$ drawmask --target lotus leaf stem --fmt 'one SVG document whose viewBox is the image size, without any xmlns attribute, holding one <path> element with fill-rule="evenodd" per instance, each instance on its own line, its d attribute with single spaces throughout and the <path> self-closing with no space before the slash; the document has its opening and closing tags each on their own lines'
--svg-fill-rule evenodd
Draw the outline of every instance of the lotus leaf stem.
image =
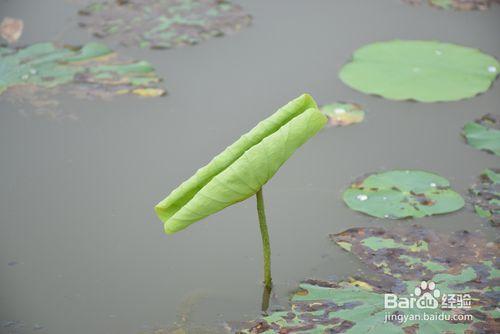
<svg viewBox="0 0 500 334">
<path fill-rule="evenodd" d="M 256 193 L 257 207 L 258 215 L 259 219 L 259 223 L 262 240 L 263 247 L 264 265 L 264 283 L 266 288 L 270 290 L 272 286 L 271 267 L 271 252 L 269 238 L 268 229 L 266 219 L 264 204 L 262 188 Z"/>
</svg>

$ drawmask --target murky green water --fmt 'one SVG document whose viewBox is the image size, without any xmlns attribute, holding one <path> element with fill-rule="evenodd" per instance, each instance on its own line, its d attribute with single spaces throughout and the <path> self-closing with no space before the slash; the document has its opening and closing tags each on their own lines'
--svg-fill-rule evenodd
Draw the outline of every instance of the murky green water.
<svg viewBox="0 0 500 334">
<path fill-rule="evenodd" d="M 205 323 L 249 319 L 259 314 L 261 293 L 261 248 L 254 198 L 229 208 L 173 236 L 164 236 L 152 206 L 213 156 L 284 103 L 303 92 L 310 92 L 321 104 L 338 100 L 361 102 L 368 111 L 366 122 L 351 127 L 325 130 L 300 149 L 264 189 L 273 253 L 273 272 L 276 289 L 275 303 L 286 304 L 287 294 L 304 277 L 344 276 L 356 271 L 360 265 L 328 240 L 328 235 L 354 226 L 408 224 L 413 222 L 377 221 L 349 210 L 340 199 L 342 190 L 355 178 L 368 172 L 397 168 L 427 169 L 448 178 L 457 191 L 464 193 L 483 168 L 498 166 L 498 158 L 465 146 L 459 132 L 463 124 L 488 112 L 497 113 L 500 100 L 498 84 L 481 96 L 461 102 L 429 104 L 393 102 L 355 92 L 341 83 L 336 73 L 356 48 L 371 42 L 396 38 L 433 39 L 476 47 L 492 55 L 500 56 L 500 5 L 487 12 L 456 13 L 401 4 L 399 0 L 342 0 L 272 1 L 256 0 L 239 2 L 255 17 L 252 26 L 238 34 L 179 49 L 162 51 L 116 48 L 125 54 L 151 61 L 163 77 L 170 96 L 157 99 L 122 97 L 110 101 L 88 101 L 61 95 L 60 112 L 78 117 L 77 121 L 37 115 L 29 105 L 14 105 L 0 99 L 0 322 L 20 321 L 9 327 L 0 327 L 0 333 L 27 333 L 74 334 L 107 333 L 133 334 L 164 327 L 177 320 L 178 308 L 186 300 L 195 300 L 190 322 Z M 0 2 L 0 15 L 23 18 L 26 30 L 21 41 L 25 44 L 55 39 L 76 44 L 90 40 L 86 32 L 77 28 L 74 15 L 79 6 L 66 0 L 4 0 Z M 482 229 L 493 238 L 499 233 L 466 209 L 456 213 L 417 221 L 441 231 Z"/>
</svg>

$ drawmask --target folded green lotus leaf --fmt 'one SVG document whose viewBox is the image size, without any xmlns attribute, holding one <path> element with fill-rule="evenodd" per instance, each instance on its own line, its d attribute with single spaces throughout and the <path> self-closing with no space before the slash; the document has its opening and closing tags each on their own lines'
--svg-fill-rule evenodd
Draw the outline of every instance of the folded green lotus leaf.
<svg viewBox="0 0 500 334">
<path fill-rule="evenodd" d="M 183 183 L 155 207 L 157 215 L 164 223 L 165 233 L 171 234 L 179 231 L 194 223 L 231 205 L 244 200 L 255 194 L 278 170 L 285 161 L 291 156 L 293 152 L 324 127 L 327 121 L 326 117 L 319 111 L 315 102 L 310 95 L 304 94 L 281 108 L 274 114 L 260 123 L 217 156 L 205 166 L 198 170 L 193 176 Z"/>
</svg>

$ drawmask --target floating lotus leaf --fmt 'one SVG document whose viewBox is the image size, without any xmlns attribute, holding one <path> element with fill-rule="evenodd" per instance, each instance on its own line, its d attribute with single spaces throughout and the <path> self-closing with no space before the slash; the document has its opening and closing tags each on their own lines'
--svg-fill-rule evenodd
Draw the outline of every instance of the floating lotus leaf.
<svg viewBox="0 0 500 334">
<path fill-rule="evenodd" d="M 439 294 L 438 299 L 443 294 L 456 294 L 474 296 L 480 296 L 481 302 L 464 311 L 460 310 L 461 314 L 470 316 L 472 320 L 461 318 L 452 321 L 451 315 L 458 314 L 451 309 L 435 310 L 428 310 L 415 308 L 411 309 L 404 308 L 384 309 L 384 294 L 388 291 L 380 290 L 363 281 L 355 280 L 355 284 L 348 282 L 318 282 L 314 285 L 306 283 L 300 285 L 301 290 L 292 298 L 292 305 L 290 310 L 275 312 L 261 319 L 248 329 L 237 331 L 244 334 L 301 333 L 308 334 L 331 333 L 372 333 L 377 334 L 398 333 L 402 334 L 411 333 L 418 334 L 441 333 L 494 333 L 495 327 L 495 315 L 491 308 L 496 300 L 483 293 L 479 294 L 475 291 L 455 289 L 455 284 L 465 284 L 476 277 L 474 270 L 465 270 L 456 275 L 444 274 L 436 277 Z M 408 297 L 421 282 L 405 282 L 406 291 L 399 295 Z M 407 316 L 409 320 L 405 324 L 395 320 L 384 322 L 387 315 L 403 317 Z M 436 317 L 441 313 L 450 320 L 420 320 L 416 318 L 432 315 Z"/>
<path fill-rule="evenodd" d="M 274 114 L 260 123 L 217 156 L 208 164 L 197 171 L 195 175 L 183 183 L 155 207 L 158 216 L 164 223 L 165 232 L 171 234 L 183 229 L 191 224 L 219 211 L 226 207 L 246 199 L 255 194 L 278 170 L 281 166 L 293 153 L 297 149 L 324 127 L 327 119 L 317 108 L 315 101 L 309 95 L 305 94 L 288 103 Z"/>
<path fill-rule="evenodd" d="M 338 282 L 314 280 L 306 280 L 294 295 L 290 309 L 271 313 L 239 332 L 249 334 L 268 333 L 372 333 L 376 334 L 397 333 L 405 334 L 450 333 L 494 333 L 497 328 L 498 314 L 496 307 L 499 298 L 496 290 L 500 277 L 495 255 L 498 251 L 498 245 L 489 243 L 479 234 L 459 232 L 450 237 L 441 235 L 421 227 L 412 226 L 388 231 L 380 228 L 352 229 L 333 236 L 334 240 L 341 246 L 354 254 L 374 269 L 365 279 L 353 278 Z M 429 297 L 437 303 L 435 310 L 422 307 L 384 309 L 384 294 L 397 292 L 398 297 L 416 296 L 416 288 L 422 286 L 422 280 L 431 281 L 435 284 L 426 291 L 419 291 L 419 301 Z M 450 297 L 458 294 L 462 296 L 469 295 L 471 303 L 470 307 L 448 308 Z M 424 320 L 424 314 L 434 315 L 441 314 L 447 318 L 440 320 Z M 384 322 L 387 315 L 398 317 L 408 317 L 405 323 L 395 320 Z M 375 266 L 371 262 L 375 260 L 386 265 Z M 451 319 L 451 315 L 459 315 L 463 318 Z M 429 262 L 441 264 L 429 266 Z M 397 284 L 396 289 L 390 284 Z M 375 242 L 373 238 L 381 239 Z M 446 261 L 451 256 L 450 263 Z"/>
<path fill-rule="evenodd" d="M 478 50 L 457 45 L 432 41 L 416 41 L 394 40 L 392 41 L 369 44 L 359 49 L 354 53 L 352 61 L 344 66 L 341 70 L 339 76 L 344 83 L 355 89 L 368 94 L 375 94 L 392 100 L 405 100 L 412 99 L 422 102 L 453 101 L 472 97 L 487 90 L 498 75 L 499 63 L 495 58 L 482 53 Z"/>
<path fill-rule="evenodd" d="M 195 44 L 212 37 L 233 33 L 250 24 L 252 18 L 243 11 L 241 7 L 224 0 L 133 0 L 123 1 L 107 0 L 92 3 L 80 11 L 81 17 L 80 25 L 89 29 L 95 36 L 103 38 L 112 37 L 125 46 L 135 46 L 155 48 L 170 48 L 179 46 Z"/>
<path fill-rule="evenodd" d="M 320 108 L 321 112 L 328 117 L 328 124 L 330 127 L 345 126 L 353 124 L 362 122 L 365 116 L 365 112 L 360 105 L 353 103 L 345 103 L 339 102 L 325 105 Z"/>
<path fill-rule="evenodd" d="M 429 0 L 429 3 L 434 6 L 445 9 L 451 9 L 463 11 L 478 10 L 485 10 L 489 8 L 492 3 L 497 2 L 497 0 Z"/>
<path fill-rule="evenodd" d="M 479 119 L 474 122 L 470 122 L 465 125 L 463 130 L 463 134 L 465 137 L 468 144 L 475 148 L 487 151 L 496 155 L 500 155 L 500 116 L 488 114 Z"/>
<path fill-rule="evenodd" d="M 498 0 L 402 0 L 405 2 L 412 4 L 420 4 L 425 1 L 431 5 L 443 9 L 449 9 L 461 11 L 481 10 L 485 10 L 489 8 L 494 3 L 498 3 Z"/>
<path fill-rule="evenodd" d="M 483 261 L 494 261 L 499 246 L 490 244 L 480 234 L 464 231 L 459 231 L 446 235 L 440 234 L 432 230 L 415 225 L 394 227 L 389 230 L 382 228 L 354 228 L 330 236 L 339 246 L 355 255 L 366 265 L 372 269 L 406 281 L 414 281 L 431 279 L 437 274 L 453 272 L 459 272 Z M 477 281 L 477 286 L 482 288 L 481 281 Z"/>
<path fill-rule="evenodd" d="M 75 94 L 97 96 L 109 96 L 130 93 L 143 96 L 160 96 L 166 92 L 157 86 L 160 81 L 151 65 L 145 61 L 133 61 L 120 59 L 115 53 L 104 45 L 99 43 L 89 43 L 81 47 L 59 46 L 53 43 L 38 43 L 27 47 L 18 49 L 10 48 L 0 48 L 0 95 L 9 91 L 33 91 L 37 89 L 51 90 L 61 86 L 71 86 L 71 92 Z"/>
<path fill-rule="evenodd" d="M 500 226 L 500 169 L 486 169 L 479 178 L 479 181 L 470 188 L 470 199 L 477 214 L 481 217 L 489 219 L 493 225 Z"/>
<path fill-rule="evenodd" d="M 397 219 L 411 217 L 421 217 L 452 212 L 458 210 L 463 207 L 464 201 L 461 195 L 450 189 L 449 181 L 435 174 L 422 171 L 412 170 L 395 170 L 371 175 L 352 184 L 343 194 L 344 201 L 350 208 L 379 218 L 388 218 Z"/>
</svg>

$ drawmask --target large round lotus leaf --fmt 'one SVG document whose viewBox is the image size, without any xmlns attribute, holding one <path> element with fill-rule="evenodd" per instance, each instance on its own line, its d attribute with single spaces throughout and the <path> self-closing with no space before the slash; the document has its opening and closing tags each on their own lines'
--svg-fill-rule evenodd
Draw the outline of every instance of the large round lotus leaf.
<svg viewBox="0 0 500 334">
<path fill-rule="evenodd" d="M 373 174 L 351 185 L 343 194 L 344 201 L 351 209 L 362 212 L 375 217 L 396 219 L 410 217 L 421 217 L 452 212 L 458 210 L 464 206 L 464 200 L 460 195 L 451 189 L 448 180 L 437 175 L 423 171 L 409 170 L 395 170 L 377 174 Z"/>
<path fill-rule="evenodd" d="M 457 45 L 432 41 L 413 41 L 395 40 L 393 41 L 370 44 L 361 48 L 354 53 L 352 61 L 344 66 L 340 73 L 341 80 L 351 87 L 367 94 L 375 94 L 389 99 L 400 100 L 406 100 L 411 99 L 423 102 L 452 101 L 472 97 L 488 89 L 497 76 L 499 69 L 499 64 L 496 59 L 477 50 Z"/>
<path fill-rule="evenodd" d="M 110 37 L 116 39 L 123 45 L 156 48 L 170 48 L 179 46 L 195 44 L 212 37 L 233 33 L 250 24 L 251 20 L 250 15 L 246 14 L 240 6 L 225 0 L 131 0 L 124 1 L 106 0 L 92 3 L 79 12 L 81 16 L 80 26 L 88 28 L 95 36 L 103 38 Z"/>
<path fill-rule="evenodd" d="M 463 133 L 468 144 L 473 147 L 482 150 L 493 153 L 494 154 L 500 156 L 500 118 L 499 116 L 487 114 L 480 119 L 473 122 L 469 122 L 464 126 Z"/>
</svg>

